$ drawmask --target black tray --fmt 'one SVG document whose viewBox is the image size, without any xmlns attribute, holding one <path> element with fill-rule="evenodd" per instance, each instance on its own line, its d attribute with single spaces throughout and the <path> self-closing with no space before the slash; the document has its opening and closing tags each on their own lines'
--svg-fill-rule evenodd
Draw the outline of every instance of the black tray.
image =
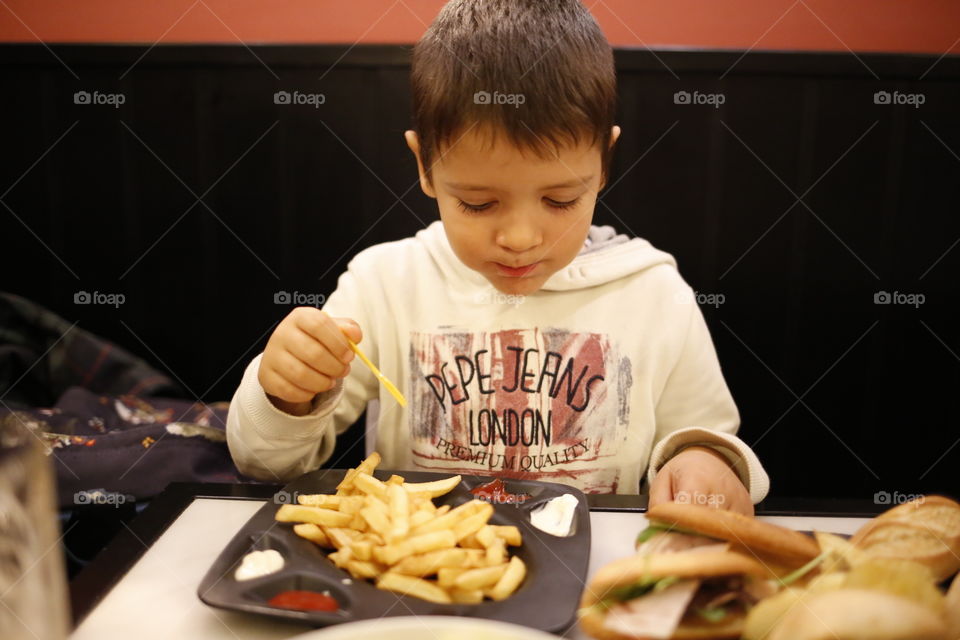
<svg viewBox="0 0 960 640">
<path fill-rule="evenodd" d="M 588 568 L 590 544 L 590 520 L 587 502 L 583 492 L 563 484 L 503 479 L 508 492 L 531 495 L 522 505 L 495 504 L 491 523 L 519 526 L 523 537 L 522 547 L 508 547 L 509 554 L 519 556 L 526 564 L 528 572 L 524 582 L 512 596 L 502 601 L 485 601 L 480 604 L 438 604 L 381 590 L 367 580 L 354 580 L 325 557 L 326 551 L 292 533 L 292 524 L 275 522 L 274 515 L 283 502 L 295 502 L 297 494 L 334 493 L 347 470 L 332 469 L 311 472 L 290 483 L 252 517 L 223 550 L 206 574 L 198 589 L 198 597 L 208 605 L 320 626 L 387 616 L 435 614 L 496 619 L 552 632 L 561 631 L 573 622 Z M 555 537 L 532 527 L 529 522 L 529 512 L 545 501 L 566 493 L 573 494 L 579 502 L 569 538 Z M 338 612 L 310 612 L 269 607 L 267 600 L 279 592 L 293 589 L 327 591 L 341 604 Z M 284 556 L 285 564 L 281 571 L 244 582 L 235 581 L 233 574 L 243 556 L 250 550 L 276 549 Z M 451 492 L 434 500 L 435 504 L 455 506 L 474 498 L 468 490 L 490 481 L 490 477 L 464 476 L 461 484 Z M 397 472 L 411 482 L 424 482 L 446 477 L 451 474 L 419 472 Z M 385 481 L 393 472 L 377 470 L 374 475 Z"/>
</svg>

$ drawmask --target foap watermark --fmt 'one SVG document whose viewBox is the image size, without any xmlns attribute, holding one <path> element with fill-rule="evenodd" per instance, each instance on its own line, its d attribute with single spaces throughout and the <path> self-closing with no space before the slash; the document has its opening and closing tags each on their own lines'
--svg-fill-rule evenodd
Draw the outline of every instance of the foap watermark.
<svg viewBox="0 0 960 640">
<path fill-rule="evenodd" d="M 875 505 L 897 505 L 912 501 L 916 501 L 921 504 L 926 500 L 924 494 L 907 494 L 896 491 L 891 493 L 886 491 L 879 491 L 874 494 L 873 499 Z"/>
<path fill-rule="evenodd" d="M 132 503 L 136 501 L 135 496 L 116 492 L 107 491 L 101 487 L 96 489 L 84 490 L 74 493 L 73 497 L 75 505 L 109 505 L 117 507 L 127 503 Z"/>
<path fill-rule="evenodd" d="M 705 293 L 689 290 L 690 291 L 679 292 L 674 295 L 674 301 L 680 304 L 697 304 L 703 306 L 711 306 L 718 308 L 725 303 L 726 299 L 725 294 L 719 293 Z"/>
<path fill-rule="evenodd" d="M 925 303 L 925 295 L 921 293 L 905 293 L 897 291 L 891 292 L 883 291 L 879 291 L 874 294 L 874 304 L 879 305 L 904 305 L 918 307 Z"/>
<path fill-rule="evenodd" d="M 479 293 L 474 296 L 474 302 L 478 304 L 494 304 L 518 306 L 525 302 L 526 296 L 518 294 L 506 294 L 499 291 L 485 291 Z"/>
<path fill-rule="evenodd" d="M 121 293 L 104 293 L 97 291 L 92 292 L 82 291 L 77 291 L 74 295 L 74 304 L 87 305 L 104 305 L 113 306 L 116 308 L 125 303 L 125 295 Z"/>
<path fill-rule="evenodd" d="M 479 91 L 474 93 L 473 99 L 474 104 L 483 105 L 511 105 L 517 108 L 526 102 L 525 95 L 520 93 L 515 94 L 496 91 L 492 93 L 485 91 Z"/>
<path fill-rule="evenodd" d="M 292 92 L 284 91 L 279 91 L 274 93 L 274 104 L 281 105 L 309 105 L 317 109 L 320 105 L 325 104 L 325 94 L 321 93 L 304 93 L 296 90 Z"/>
<path fill-rule="evenodd" d="M 704 506 L 719 507 L 723 505 L 726 499 L 723 494 L 703 493 L 698 491 L 690 492 L 681 489 L 674 496 L 674 501 L 683 504 L 692 504 Z"/>
<path fill-rule="evenodd" d="M 318 293 L 307 293 L 296 291 L 292 292 L 282 291 L 274 292 L 274 304 L 282 305 L 311 306 L 318 308 L 324 305 L 326 298 L 324 294 Z"/>
<path fill-rule="evenodd" d="M 112 106 L 117 109 L 126 102 L 125 94 L 121 93 L 104 93 L 97 91 L 90 92 L 82 90 L 74 93 L 73 98 L 74 104 L 81 105 L 103 105 Z"/>
<path fill-rule="evenodd" d="M 673 98 L 674 104 L 681 105 L 708 105 L 718 109 L 726 100 L 724 93 L 702 93 L 696 90 L 692 92 L 682 91 L 675 92 Z"/>
<path fill-rule="evenodd" d="M 905 93 L 898 91 L 889 92 L 887 91 L 878 91 L 874 93 L 873 100 L 874 104 L 881 105 L 906 105 L 918 108 L 926 102 L 925 94 L 921 93 Z"/>
</svg>

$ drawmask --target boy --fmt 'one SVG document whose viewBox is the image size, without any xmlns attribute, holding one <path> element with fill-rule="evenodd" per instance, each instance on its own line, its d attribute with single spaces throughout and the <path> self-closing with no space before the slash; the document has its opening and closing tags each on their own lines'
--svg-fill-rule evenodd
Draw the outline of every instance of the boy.
<svg viewBox="0 0 960 640">
<path fill-rule="evenodd" d="M 331 456 L 336 436 L 355 421 L 371 399 L 380 399 L 379 423 L 366 445 L 383 455 L 383 467 L 529 478 L 568 483 L 589 492 L 638 493 L 646 468 L 651 504 L 676 498 L 749 513 L 767 491 L 768 478 L 753 452 L 734 435 L 740 418 L 724 381 L 706 325 L 671 256 L 643 241 L 591 226 L 596 197 L 605 183 L 619 127 L 614 126 L 615 76 L 611 49 L 591 15 L 577 0 L 451 0 L 415 47 L 411 72 L 415 128 L 404 135 L 417 160 L 421 189 L 437 201 L 441 219 L 411 238 L 369 248 L 353 258 L 323 310 L 296 308 L 277 326 L 264 351 L 248 367 L 230 408 L 227 431 L 231 454 L 243 473 L 272 480 L 288 479 L 319 466 Z M 410 405 L 402 410 L 365 367 L 355 364 L 345 336 L 355 341 L 404 392 Z"/>
</svg>

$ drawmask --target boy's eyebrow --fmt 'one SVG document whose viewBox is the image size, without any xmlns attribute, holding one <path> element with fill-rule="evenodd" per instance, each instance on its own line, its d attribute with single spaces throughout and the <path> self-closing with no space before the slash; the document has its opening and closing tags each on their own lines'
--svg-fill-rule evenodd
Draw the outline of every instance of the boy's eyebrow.
<svg viewBox="0 0 960 640">
<path fill-rule="evenodd" d="M 574 178 L 567 181 L 546 186 L 542 188 L 545 190 L 578 186 L 589 183 L 595 176 L 591 175 L 579 178 Z M 446 186 L 451 189 L 466 191 L 481 191 L 496 190 L 489 187 L 478 185 L 472 185 L 463 183 L 445 182 Z"/>
</svg>

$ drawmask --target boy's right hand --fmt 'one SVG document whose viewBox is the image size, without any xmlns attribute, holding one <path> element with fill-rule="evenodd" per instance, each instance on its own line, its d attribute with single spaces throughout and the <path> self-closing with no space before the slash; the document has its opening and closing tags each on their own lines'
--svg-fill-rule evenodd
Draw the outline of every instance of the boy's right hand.
<svg viewBox="0 0 960 640">
<path fill-rule="evenodd" d="M 315 396 L 334 387 L 337 379 L 345 377 L 350 371 L 349 363 L 354 357 L 344 334 L 356 343 L 362 340 L 362 332 L 355 321 L 345 318 L 333 318 L 323 311 L 312 307 L 298 307 L 289 313 L 273 332 L 264 351 L 259 368 L 258 380 L 272 403 L 280 410 L 298 416 L 308 414 Z"/>
</svg>

